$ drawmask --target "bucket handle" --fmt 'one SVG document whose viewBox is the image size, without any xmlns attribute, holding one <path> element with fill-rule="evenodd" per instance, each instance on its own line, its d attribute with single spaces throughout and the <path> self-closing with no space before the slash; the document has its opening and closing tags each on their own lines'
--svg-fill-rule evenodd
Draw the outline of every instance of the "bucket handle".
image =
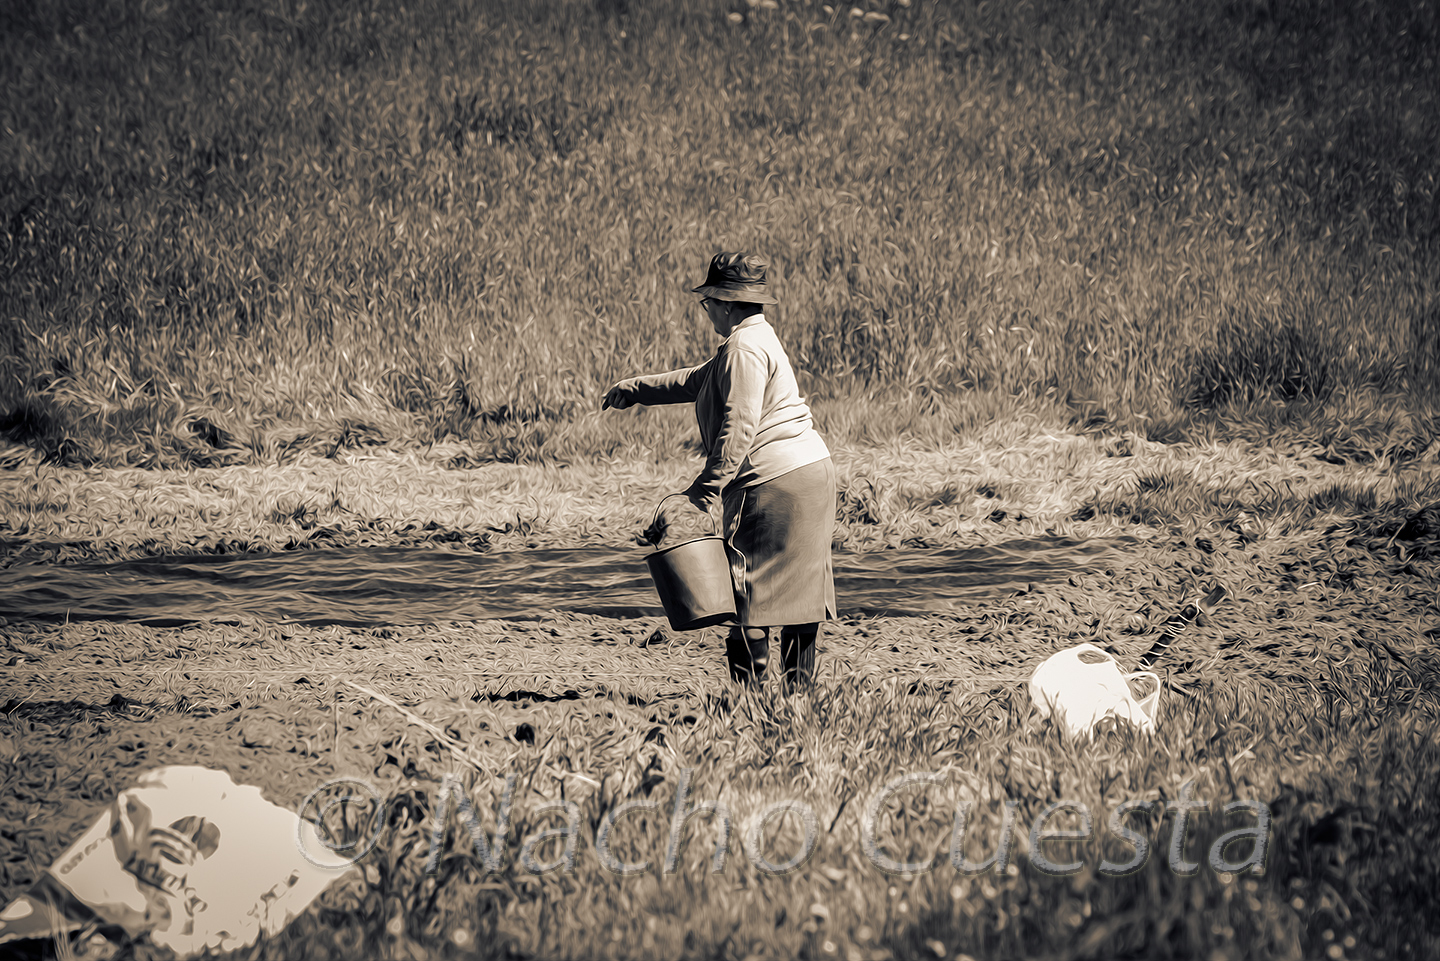
<svg viewBox="0 0 1440 961">
<path fill-rule="evenodd" d="M 686 492 L 680 491 L 668 494 L 663 497 L 658 504 L 652 517 L 651 528 L 652 530 L 658 522 L 663 506 L 667 500 L 674 497 L 681 496 L 685 496 Z M 718 529 L 713 517 L 709 512 L 705 512 L 706 516 L 710 523 L 710 528 L 712 536 L 718 536 Z"/>
<path fill-rule="evenodd" d="M 1142 698 L 1136 700 L 1145 714 L 1153 719 L 1157 707 L 1161 689 L 1160 677 L 1154 672 L 1141 670 L 1124 676 L 1127 686 L 1131 680 L 1148 677 L 1153 680 L 1155 687 L 1153 691 Z"/>
</svg>

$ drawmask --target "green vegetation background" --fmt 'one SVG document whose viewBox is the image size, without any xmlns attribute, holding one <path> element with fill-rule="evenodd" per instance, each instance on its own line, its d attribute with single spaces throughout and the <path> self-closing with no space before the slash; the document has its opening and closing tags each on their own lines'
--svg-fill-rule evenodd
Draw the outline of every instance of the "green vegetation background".
<svg viewBox="0 0 1440 961">
<path fill-rule="evenodd" d="M 599 397 L 615 378 L 702 360 L 714 345 L 688 294 L 715 249 L 745 247 L 768 254 L 781 304 L 774 315 L 826 431 L 863 443 L 914 430 L 934 437 L 999 415 L 1036 412 L 1129 428 L 1161 441 L 1214 432 L 1292 439 L 1342 455 L 1414 456 L 1435 436 L 1440 366 L 1440 225 L 1434 157 L 1440 154 L 1440 34 L 1434 5 L 1347 0 L 907 3 L 832 9 L 810 2 L 441 2 L 205 0 L 203 4 L 17 0 L 0 18 L 0 427 L 60 462 L 156 466 L 265 461 L 292 451 L 458 439 L 484 459 L 520 460 L 613 454 L 638 445 L 673 449 L 681 411 L 598 416 Z"/>
</svg>

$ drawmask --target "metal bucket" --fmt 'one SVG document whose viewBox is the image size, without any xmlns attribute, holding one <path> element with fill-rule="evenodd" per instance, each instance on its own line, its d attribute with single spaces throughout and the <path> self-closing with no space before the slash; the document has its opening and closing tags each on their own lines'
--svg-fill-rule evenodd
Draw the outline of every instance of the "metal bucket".
<svg viewBox="0 0 1440 961">
<path fill-rule="evenodd" d="M 693 539 L 648 555 L 646 560 L 660 600 L 672 628 L 677 631 L 690 631 L 735 620 L 737 615 L 732 577 L 724 538 L 717 534 Z M 672 494 L 663 499 L 656 509 L 656 520 L 665 500 L 676 495 Z"/>
</svg>

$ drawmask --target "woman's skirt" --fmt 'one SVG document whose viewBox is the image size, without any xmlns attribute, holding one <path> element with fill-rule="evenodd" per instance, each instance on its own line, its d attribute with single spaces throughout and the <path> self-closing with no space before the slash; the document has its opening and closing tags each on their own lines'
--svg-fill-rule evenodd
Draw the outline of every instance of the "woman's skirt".
<svg viewBox="0 0 1440 961">
<path fill-rule="evenodd" d="M 724 525 L 728 537 L 739 624 L 745 626 L 777 626 L 806 624 L 835 618 L 836 609 L 831 552 L 836 510 L 836 476 L 832 460 L 827 458 L 786 473 L 762 484 L 725 492 L 723 499 Z"/>
</svg>

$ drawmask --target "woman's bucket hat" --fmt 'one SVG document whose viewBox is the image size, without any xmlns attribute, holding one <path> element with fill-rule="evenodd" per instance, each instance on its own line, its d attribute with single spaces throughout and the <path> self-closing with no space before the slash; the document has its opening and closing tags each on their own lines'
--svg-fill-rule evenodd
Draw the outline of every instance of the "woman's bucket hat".
<svg viewBox="0 0 1440 961">
<path fill-rule="evenodd" d="M 768 290 L 766 277 L 767 263 L 761 256 L 739 252 L 721 252 L 712 259 L 704 285 L 693 288 L 693 292 L 715 300 L 768 304 L 778 304 L 777 300 Z"/>
</svg>

